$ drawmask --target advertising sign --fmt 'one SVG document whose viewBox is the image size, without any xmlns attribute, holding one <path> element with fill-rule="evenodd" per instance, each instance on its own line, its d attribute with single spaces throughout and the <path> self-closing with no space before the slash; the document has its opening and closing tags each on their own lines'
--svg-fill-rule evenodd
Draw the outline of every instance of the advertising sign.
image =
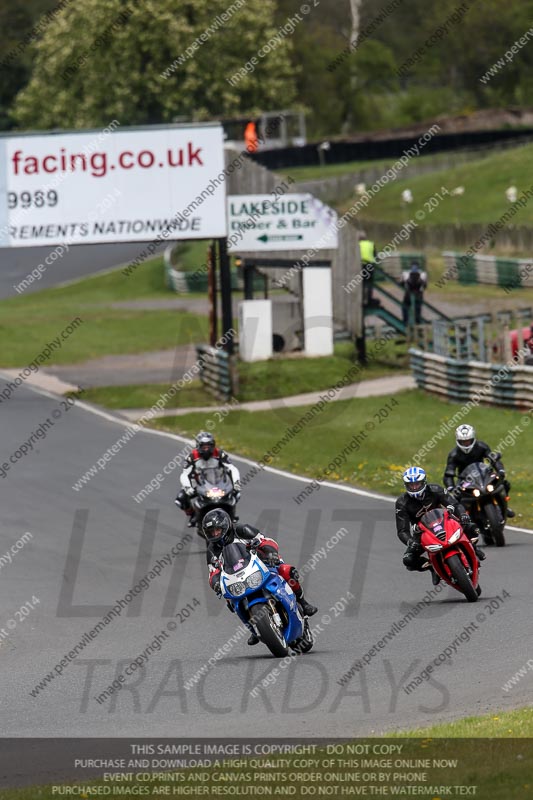
<svg viewBox="0 0 533 800">
<path fill-rule="evenodd" d="M 116 121 L 101 132 L 20 135 L 0 138 L 0 247 L 14 247 L 58 244 L 67 241 L 74 244 L 151 240 L 169 228 L 171 239 L 200 239 L 226 237 L 226 228 L 223 133 L 219 125 L 170 126 L 120 130 Z"/>
<path fill-rule="evenodd" d="M 229 246 L 230 252 L 275 251 L 320 249 L 336 249 L 338 245 L 337 216 L 334 211 L 310 194 L 287 194 L 274 199 L 269 195 L 236 195 L 228 197 L 228 232 L 231 240 L 232 235 L 238 234 L 239 240 Z"/>
</svg>

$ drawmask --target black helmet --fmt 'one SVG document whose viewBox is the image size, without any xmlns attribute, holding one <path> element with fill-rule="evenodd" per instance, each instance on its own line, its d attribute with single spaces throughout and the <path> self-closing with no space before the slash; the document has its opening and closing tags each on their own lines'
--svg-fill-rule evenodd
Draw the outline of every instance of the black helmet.
<svg viewBox="0 0 533 800">
<path fill-rule="evenodd" d="M 216 446 L 215 440 L 212 434 L 201 430 L 196 437 L 196 448 L 203 459 L 208 460 L 212 456 Z"/>
<path fill-rule="evenodd" d="M 223 546 L 229 543 L 229 538 L 233 531 L 233 527 L 231 518 L 227 512 L 221 509 L 213 509 L 204 516 L 202 523 L 202 532 L 208 542 L 220 542 Z"/>
</svg>

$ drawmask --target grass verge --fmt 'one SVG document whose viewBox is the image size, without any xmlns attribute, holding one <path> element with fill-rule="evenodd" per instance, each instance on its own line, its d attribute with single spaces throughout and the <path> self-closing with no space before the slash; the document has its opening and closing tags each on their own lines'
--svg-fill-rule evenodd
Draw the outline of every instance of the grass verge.
<svg viewBox="0 0 533 800">
<path fill-rule="evenodd" d="M 113 303 L 127 300 L 166 299 L 172 296 L 165 287 L 162 260 L 158 257 L 139 267 L 133 275 L 125 277 L 120 270 L 84 279 L 68 285 L 10 298 L 0 302 L 0 367 L 17 367 L 29 363 L 78 316 L 83 321 L 67 339 L 61 341 L 61 347 L 54 350 L 46 363 L 51 364 L 77 363 L 104 355 L 127 354 L 168 348 L 192 342 L 205 341 L 208 328 L 207 317 L 181 310 L 145 310 L 112 308 Z"/>
<path fill-rule="evenodd" d="M 354 345 L 349 342 L 340 342 L 335 345 L 334 356 L 318 358 L 274 358 L 264 362 L 249 363 L 239 362 L 239 387 L 238 398 L 240 402 L 277 398 L 326 389 L 339 380 L 354 364 Z M 84 390 L 83 400 L 117 409 L 150 408 L 168 388 L 170 384 L 152 384 L 102 387 Z M 373 343 L 368 347 L 369 365 L 358 372 L 359 380 L 371 379 L 407 371 L 406 345 L 392 340 L 383 347 L 378 356 L 373 356 Z M 181 408 L 222 404 L 203 389 L 198 380 L 182 389 L 168 401 L 167 408 Z"/>
<path fill-rule="evenodd" d="M 519 194 L 532 186 L 530 177 L 533 169 L 533 145 L 525 145 L 457 166 L 453 169 L 442 170 L 419 176 L 412 176 L 395 181 L 384 187 L 373 197 L 364 211 L 364 219 L 396 223 L 400 225 L 420 211 L 425 213 L 425 218 L 417 221 L 420 226 L 430 226 L 440 224 L 450 224 L 495 223 L 511 206 L 504 193 L 510 185 L 517 186 Z M 465 191 L 463 196 L 444 195 L 442 200 L 432 211 L 423 204 L 444 186 L 450 191 L 459 186 L 463 186 Z M 531 212 L 527 204 L 512 217 L 512 225 L 530 225 Z M 415 201 L 408 208 L 404 208 L 400 200 L 402 190 L 409 188 Z M 346 211 L 353 203 L 353 199 L 343 205 L 342 211 Z"/>
<path fill-rule="evenodd" d="M 123 769 L 120 774 L 131 772 L 133 778 L 124 782 L 86 781 L 83 785 L 87 791 L 69 792 L 70 796 L 143 796 L 149 800 L 168 794 L 211 797 L 231 795 L 237 797 L 287 795 L 297 800 L 311 796 L 423 796 L 436 800 L 451 796 L 474 796 L 479 800 L 526 800 L 533 796 L 533 726 L 531 709 L 467 719 L 430 728 L 383 737 L 353 739 L 328 750 L 320 746 L 314 751 L 303 751 L 307 769 L 302 763 L 302 753 L 285 755 L 281 763 L 266 756 L 254 758 L 254 766 L 247 766 L 247 759 L 221 757 L 215 767 L 177 768 L 165 774 L 159 767 L 151 781 L 147 777 L 148 770 Z M 49 800 L 66 794 L 74 782 L 62 780 L 53 786 L 0 790 L 0 800 Z M 295 745 L 307 745 L 306 737 L 295 741 Z M 231 792 L 223 791 L 232 783 Z"/>
<path fill-rule="evenodd" d="M 396 396 L 366 397 L 351 400 L 331 402 L 302 427 L 301 431 L 280 448 L 268 465 L 317 478 L 346 483 L 392 495 L 402 492 L 401 474 L 419 448 L 434 437 L 441 426 L 459 410 L 459 406 L 415 390 L 400 393 Z M 219 423 L 212 419 L 213 431 L 226 449 L 259 461 L 282 438 L 287 428 L 302 420 L 309 408 L 283 408 L 262 412 L 230 411 Z M 512 486 L 512 504 L 517 513 L 514 524 L 533 528 L 533 503 L 530 491 L 533 454 L 524 437 L 518 436 L 514 445 L 503 451 L 503 458 Z M 520 412 L 496 408 L 478 407 L 469 413 L 467 420 L 476 427 L 480 439 L 487 441 L 493 449 L 514 428 L 523 424 L 524 415 Z M 421 465 L 426 469 L 430 482 L 441 482 L 448 452 L 454 445 L 454 435 L 452 430 L 442 435 Z M 206 414 L 195 413 L 155 420 L 156 427 L 191 436 L 205 425 Z M 331 467 L 331 463 L 357 434 L 353 450 L 340 465 Z M 296 496 L 305 487 L 295 488 Z"/>
</svg>

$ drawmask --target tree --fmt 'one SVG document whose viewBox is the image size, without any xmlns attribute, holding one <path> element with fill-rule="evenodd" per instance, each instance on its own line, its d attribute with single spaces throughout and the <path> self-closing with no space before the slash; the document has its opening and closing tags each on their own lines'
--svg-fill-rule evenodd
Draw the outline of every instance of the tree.
<svg viewBox="0 0 533 800">
<path fill-rule="evenodd" d="M 20 126 L 36 128 L 103 126 L 116 117 L 124 125 L 166 122 L 177 118 L 204 119 L 290 106 L 295 97 L 294 72 L 290 62 L 291 44 L 290 35 L 279 36 L 274 20 L 275 0 L 234 0 L 231 5 L 225 0 L 143 0 L 126 6 L 122 0 L 86 0 L 68 6 L 47 29 L 35 49 L 34 69 L 28 85 L 17 97 L 13 113 Z M 269 45 L 270 51 L 260 58 L 259 51 Z"/>
<path fill-rule="evenodd" d="M 13 121 L 9 115 L 9 109 L 16 95 L 28 80 L 31 69 L 31 59 L 26 42 L 32 34 L 33 28 L 40 22 L 44 24 L 41 17 L 42 13 L 53 8 L 55 0 L 28 0 L 22 5 L 19 0 L 4 0 L 0 6 L 0 129 L 5 129 L 13 126 Z"/>
</svg>

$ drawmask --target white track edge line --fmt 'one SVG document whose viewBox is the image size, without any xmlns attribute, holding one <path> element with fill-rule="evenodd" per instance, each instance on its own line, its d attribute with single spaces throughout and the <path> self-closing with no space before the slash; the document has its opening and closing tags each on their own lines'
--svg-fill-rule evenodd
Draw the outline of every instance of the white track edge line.
<svg viewBox="0 0 533 800">
<path fill-rule="evenodd" d="M 116 424 L 120 424 L 124 427 L 138 427 L 140 431 L 190 444 L 192 440 L 166 431 L 162 431 L 137 425 L 84 402 L 77 400 L 76 406 Z M 337 490 L 390 503 L 395 502 L 395 498 L 352 487 L 324 481 L 321 485 Z M 262 470 L 297 481 L 308 483 L 311 479 L 309 477 L 301 476 L 276 468 L 265 466 Z M 27 383 L 26 388 L 38 394 L 54 399 L 58 399 L 62 397 L 39 387 Z M 533 535 L 533 530 L 519 527 L 507 526 L 507 530 Z M 256 467 L 258 462 L 250 460 L 239 455 L 233 456 L 243 463 Z M 0 371 L 0 377 L 9 380 L 9 377 Z"/>
</svg>

